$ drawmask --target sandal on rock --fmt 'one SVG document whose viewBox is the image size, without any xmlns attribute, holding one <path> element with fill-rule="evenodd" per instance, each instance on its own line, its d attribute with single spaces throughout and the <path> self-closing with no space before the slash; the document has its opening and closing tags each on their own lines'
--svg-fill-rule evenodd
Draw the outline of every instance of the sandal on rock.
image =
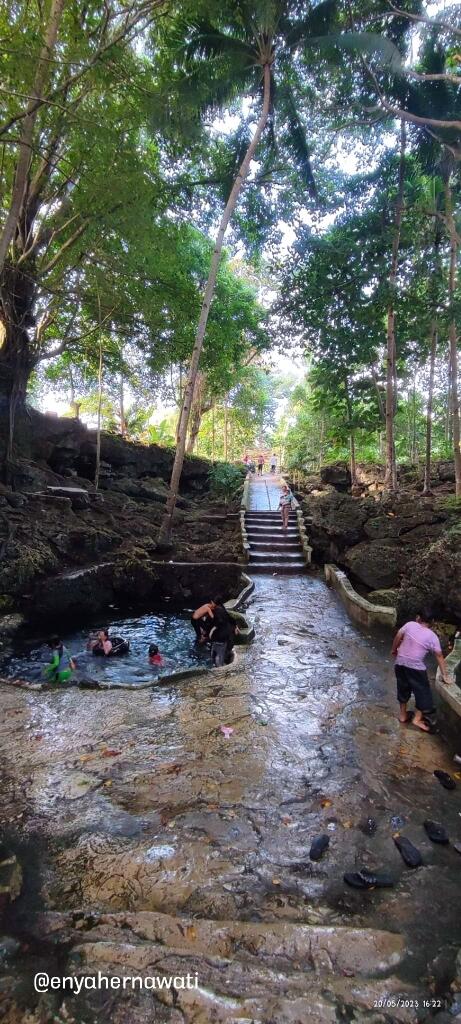
<svg viewBox="0 0 461 1024">
<path fill-rule="evenodd" d="M 417 868 L 423 864 L 422 856 L 420 852 L 406 837 L 400 836 L 393 836 L 394 842 L 398 849 L 406 865 L 412 868 Z"/>
<path fill-rule="evenodd" d="M 424 828 L 430 840 L 435 843 L 445 845 L 449 844 L 449 837 L 444 827 L 440 823 L 427 819 L 423 823 Z"/>
<path fill-rule="evenodd" d="M 452 777 L 447 772 L 440 770 L 435 770 L 433 774 L 438 780 L 444 788 L 448 790 L 452 790 L 456 789 L 456 783 Z"/>
<path fill-rule="evenodd" d="M 327 834 L 322 834 L 314 839 L 311 845 L 309 856 L 312 861 L 318 861 L 329 846 L 330 838 Z"/>
<path fill-rule="evenodd" d="M 391 876 L 384 872 L 375 872 L 362 868 L 357 872 L 353 872 L 344 874 L 344 881 L 350 886 L 358 889 L 367 890 L 377 888 L 386 888 L 394 886 L 394 881 Z"/>
</svg>

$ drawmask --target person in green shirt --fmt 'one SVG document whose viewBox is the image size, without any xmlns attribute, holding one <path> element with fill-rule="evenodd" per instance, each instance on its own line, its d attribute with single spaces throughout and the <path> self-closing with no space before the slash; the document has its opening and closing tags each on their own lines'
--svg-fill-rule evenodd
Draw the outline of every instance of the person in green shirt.
<svg viewBox="0 0 461 1024">
<path fill-rule="evenodd" d="M 48 645 L 52 652 L 50 661 L 44 670 L 44 675 L 47 680 L 51 682 L 67 682 L 71 677 L 76 667 L 76 663 L 62 643 L 63 642 L 56 636 L 51 638 Z"/>
</svg>

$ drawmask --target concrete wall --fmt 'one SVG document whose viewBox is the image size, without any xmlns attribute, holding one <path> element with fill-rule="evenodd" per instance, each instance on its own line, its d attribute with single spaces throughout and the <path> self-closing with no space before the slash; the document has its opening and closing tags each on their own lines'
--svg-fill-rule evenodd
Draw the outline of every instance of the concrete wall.
<svg viewBox="0 0 461 1024">
<path fill-rule="evenodd" d="M 435 702 L 437 707 L 438 716 L 443 732 L 456 746 L 456 751 L 461 754 L 461 635 L 457 635 L 452 652 L 446 658 L 450 676 L 454 680 L 447 686 L 442 679 L 440 669 L 438 669 L 433 689 Z"/>
<path fill-rule="evenodd" d="M 394 628 L 396 621 L 396 608 L 374 605 L 357 593 L 344 572 L 331 563 L 326 563 L 324 569 L 326 580 L 339 594 L 343 603 L 352 619 L 364 626 L 368 626 L 378 623 Z"/>
</svg>

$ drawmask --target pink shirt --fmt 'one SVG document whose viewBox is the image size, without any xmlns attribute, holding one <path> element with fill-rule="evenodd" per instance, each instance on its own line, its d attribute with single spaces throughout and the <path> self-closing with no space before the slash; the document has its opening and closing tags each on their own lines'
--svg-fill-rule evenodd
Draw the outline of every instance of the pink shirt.
<svg viewBox="0 0 461 1024">
<path fill-rule="evenodd" d="M 426 670 L 425 659 L 430 650 L 435 653 L 441 653 L 441 647 L 440 642 L 436 634 L 426 626 L 414 621 L 410 621 L 403 626 L 400 631 L 400 635 L 404 636 L 399 646 L 395 663 L 401 665 L 418 670 L 422 671 Z"/>
</svg>

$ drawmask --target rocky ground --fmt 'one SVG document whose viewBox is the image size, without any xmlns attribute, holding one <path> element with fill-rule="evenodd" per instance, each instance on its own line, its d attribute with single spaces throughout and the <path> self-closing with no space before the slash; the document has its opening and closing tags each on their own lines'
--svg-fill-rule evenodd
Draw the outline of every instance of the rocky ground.
<svg viewBox="0 0 461 1024">
<path fill-rule="evenodd" d="M 333 561 L 345 568 L 352 581 L 362 586 L 372 602 L 397 604 L 399 621 L 414 615 L 420 604 L 430 604 L 439 619 L 455 626 L 461 624 L 461 505 L 454 500 L 451 464 L 443 463 L 434 467 L 434 494 L 424 497 L 414 479 L 410 489 L 409 480 L 402 479 L 402 488 L 396 495 L 382 496 L 376 467 L 361 468 L 362 474 L 368 481 L 360 495 L 350 494 L 350 479 L 347 468 L 342 464 L 326 467 L 321 475 L 304 478 L 297 491 L 305 514 L 311 523 L 308 530 L 316 561 Z"/>
<path fill-rule="evenodd" d="M 114 594 L 119 600 L 121 590 L 132 600 L 137 594 L 141 600 L 158 587 L 158 571 L 153 564 L 160 560 L 193 563 L 236 563 L 242 556 L 238 516 L 230 514 L 234 506 L 221 504 L 210 494 L 210 462 L 196 458 L 186 459 L 176 514 L 172 551 L 159 552 L 157 542 L 174 452 L 167 448 L 131 444 L 111 435 L 103 435 L 101 488 L 97 495 L 94 490 L 95 435 L 76 421 L 42 416 L 31 411 L 29 452 L 16 461 L 9 486 L 0 486 L 0 556 L 3 562 L 0 589 L 0 615 L 24 610 L 30 618 L 40 611 L 47 616 L 59 614 L 64 602 L 71 612 L 89 600 L 95 611 Z M 101 568 L 87 580 L 83 570 L 96 566 Z M 61 489 L 71 487 L 86 493 L 69 494 Z M 68 584 L 62 578 L 72 572 L 73 576 Z M 205 589 L 215 582 L 204 580 Z"/>
<path fill-rule="evenodd" d="M 456 895 L 460 859 L 454 848 L 431 845 L 421 825 L 426 816 L 443 821 L 453 842 L 459 841 L 459 789 L 446 793 L 432 775 L 435 768 L 452 770 L 449 752 L 440 739 L 397 726 L 387 638 L 367 637 L 350 624 L 335 594 L 316 576 L 260 580 L 249 608 L 258 636 L 240 668 L 142 692 L 27 692 L 2 686 L 0 820 L 6 847 L 21 865 L 23 880 L 3 920 L 0 942 L 0 1009 L 4 1024 L 217 1024 L 338 1024 L 413 1024 L 423 1020 L 446 1024 L 455 1018 L 461 982 L 457 951 L 461 937 Z M 81 978 L 99 971 L 112 978 L 197 975 L 197 988 L 172 992 L 98 990 L 34 992 L 34 973 Z M 342 874 L 362 867 L 390 871 L 393 888 L 359 893 L 345 885 Z M 423 852 L 423 866 L 413 871 L 404 865 L 391 838 L 399 830 Z M 323 832 L 331 844 L 319 863 L 308 859 L 312 839 Z"/>
</svg>

